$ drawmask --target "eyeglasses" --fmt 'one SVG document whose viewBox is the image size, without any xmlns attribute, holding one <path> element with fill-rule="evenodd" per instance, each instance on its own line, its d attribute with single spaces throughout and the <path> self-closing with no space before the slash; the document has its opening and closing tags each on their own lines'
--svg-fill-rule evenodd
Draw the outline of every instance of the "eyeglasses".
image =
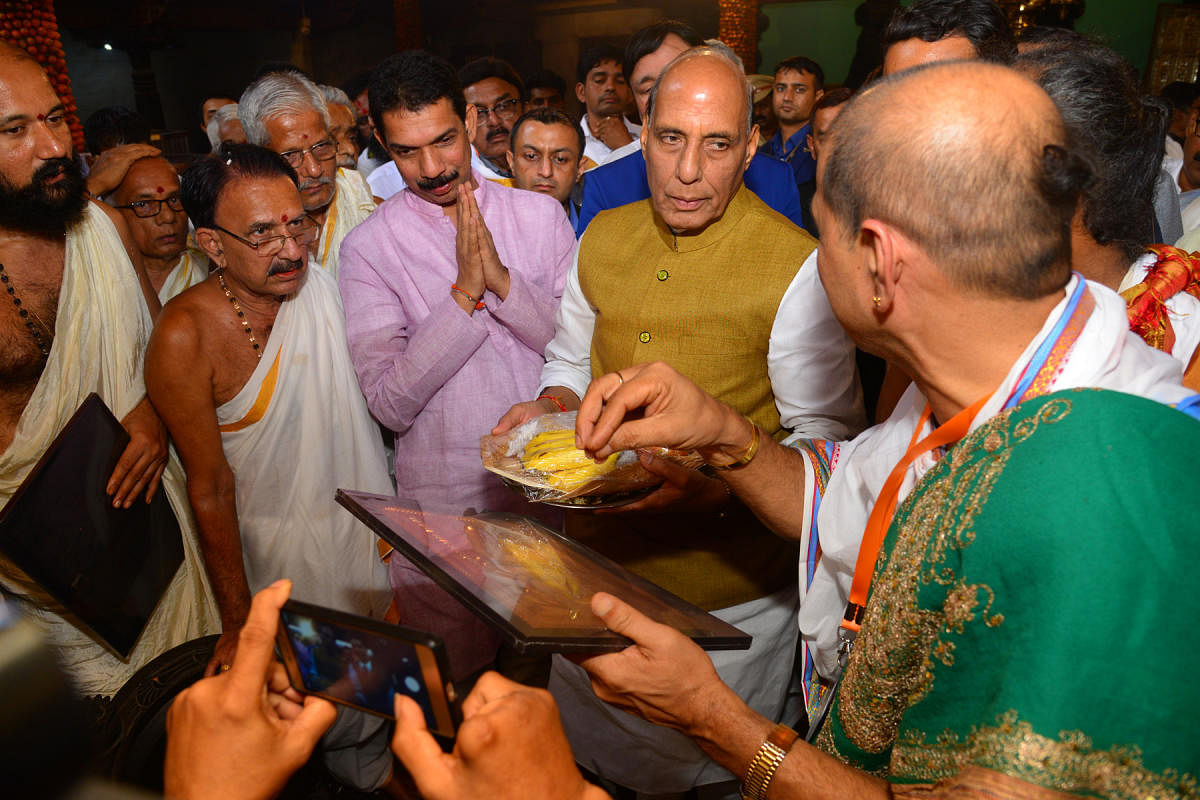
<svg viewBox="0 0 1200 800">
<path fill-rule="evenodd" d="M 149 199 L 134 201 L 129 204 L 114 207 L 120 209 L 131 210 L 138 218 L 148 218 L 158 216 L 164 203 L 174 212 L 184 212 L 184 207 L 178 194 L 174 194 L 163 200 L 157 199 Z"/>
<path fill-rule="evenodd" d="M 279 154 L 293 169 L 299 168 L 303 163 L 306 155 L 310 153 L 317 162 L 332 160 L 336 155 L 336 144 L 329 140 L 323 140 L 306 149 L 291 150 Z"/>
<path fill-rule="evenodd" d="M 501 101 L 490 107 L 479 104 L 474 105 L 478 113 L 477 122 L 477 127 L 482 127 L 486 125 L 489 115 L 493 113 L 500 119 L 510 121 L 516 117 L 519 112 L 518 107 L 521 101 L 519 99 L 509 98 L 511 99 Z"/>
<path fill-rule="evenodd" d="M 300 247 L 306 247 L 316 240 L 318 231 L 317 225 L 307 217 L 301 217 L 287 224 L 294 233 L 264 237 L 254 240 L 246 239 L 219 225 L 213 224 L 214 228 L 221 231 L 249 247 L 254 248 L 261 257 L 272 257 L 282 251 L 286 245 L 288 239 L 294 240 Z"/>
</svg>

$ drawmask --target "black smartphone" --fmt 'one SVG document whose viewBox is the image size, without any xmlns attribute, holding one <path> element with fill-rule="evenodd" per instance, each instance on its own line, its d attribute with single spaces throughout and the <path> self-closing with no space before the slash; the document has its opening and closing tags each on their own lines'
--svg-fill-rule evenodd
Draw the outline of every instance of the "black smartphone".
<svg viewBox="0 0 1200 800">
<path fill-rule="evenodd" d="M 394 695 L 401 694 L 413 698 L 424 711 L 427 726 L 432 733 L 452 738 L 461 719 L 460 702 L 449 676 L 443 642 L 434 635 L 297 601 L 289 600 L 281 610 L 277 637 L 278 649 L 292 686 L 300 692 L 315 695 L 380 716 L 394 718 Z"/>
</svg>

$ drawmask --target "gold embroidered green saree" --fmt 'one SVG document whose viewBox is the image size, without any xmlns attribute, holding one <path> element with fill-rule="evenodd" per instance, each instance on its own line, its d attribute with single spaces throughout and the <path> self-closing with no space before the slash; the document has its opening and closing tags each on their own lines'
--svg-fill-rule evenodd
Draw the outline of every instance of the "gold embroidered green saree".
<svg viewBox="0 0 1200 800">
<path fill-rule="evenodd" d="M 1166 406 L 1113 391 L 1075 390 L 1038 397 L 1000 415 L 965 438 L 926 475 L 898 511 L 878 561 L 863 627 L 828 721 L 817 742 L 842 760 L 899 784 L 937 784 L 979 775 L 1056 791 L 1103 798 L 1200 797 L 1200 636 L 1192 629 L 1200 611 L 1193 573 L 1200 549 L 1200 494 L 1197 487 L 1200 422 Z"/>
</svg>

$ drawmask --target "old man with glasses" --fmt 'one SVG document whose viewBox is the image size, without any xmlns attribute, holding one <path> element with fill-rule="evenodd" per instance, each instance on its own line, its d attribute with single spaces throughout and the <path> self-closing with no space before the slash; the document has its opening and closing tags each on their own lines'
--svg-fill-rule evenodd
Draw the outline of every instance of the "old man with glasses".
<svg viewBox="0 0 1200 800">
<path fill-rule="evenodd" d="M 246 89 L 239 101 L 239 113 L 248 142 L 266 147 L 280 154 L 298 176 L 298 186 L 304 211 L 321 228 L 311 252 L 317 263 L 336 277 L 341 243 L 347 233 L 374 210 L 375 202 L 366 181 L 357 171 L 337 167 L 337 151 L 326 101 L 315 84 L 304 76 L 294 72 L 271 72 L 259 78 Z"/>
</svg>

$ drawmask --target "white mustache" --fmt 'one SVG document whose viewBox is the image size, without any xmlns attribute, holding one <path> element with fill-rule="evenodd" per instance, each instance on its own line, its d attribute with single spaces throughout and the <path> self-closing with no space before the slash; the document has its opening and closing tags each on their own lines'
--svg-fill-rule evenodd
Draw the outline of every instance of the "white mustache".
<svg viewBox="0 0 1200 800">
<path fill-rule="evenodd" d="M 328 185 L 333 185 L 333 180 L 330 178 L 322 176 L 323 177 L 311 178 L 299 184 L 299 190 L 302 191 L 315 186 Z"/>
</svg>

